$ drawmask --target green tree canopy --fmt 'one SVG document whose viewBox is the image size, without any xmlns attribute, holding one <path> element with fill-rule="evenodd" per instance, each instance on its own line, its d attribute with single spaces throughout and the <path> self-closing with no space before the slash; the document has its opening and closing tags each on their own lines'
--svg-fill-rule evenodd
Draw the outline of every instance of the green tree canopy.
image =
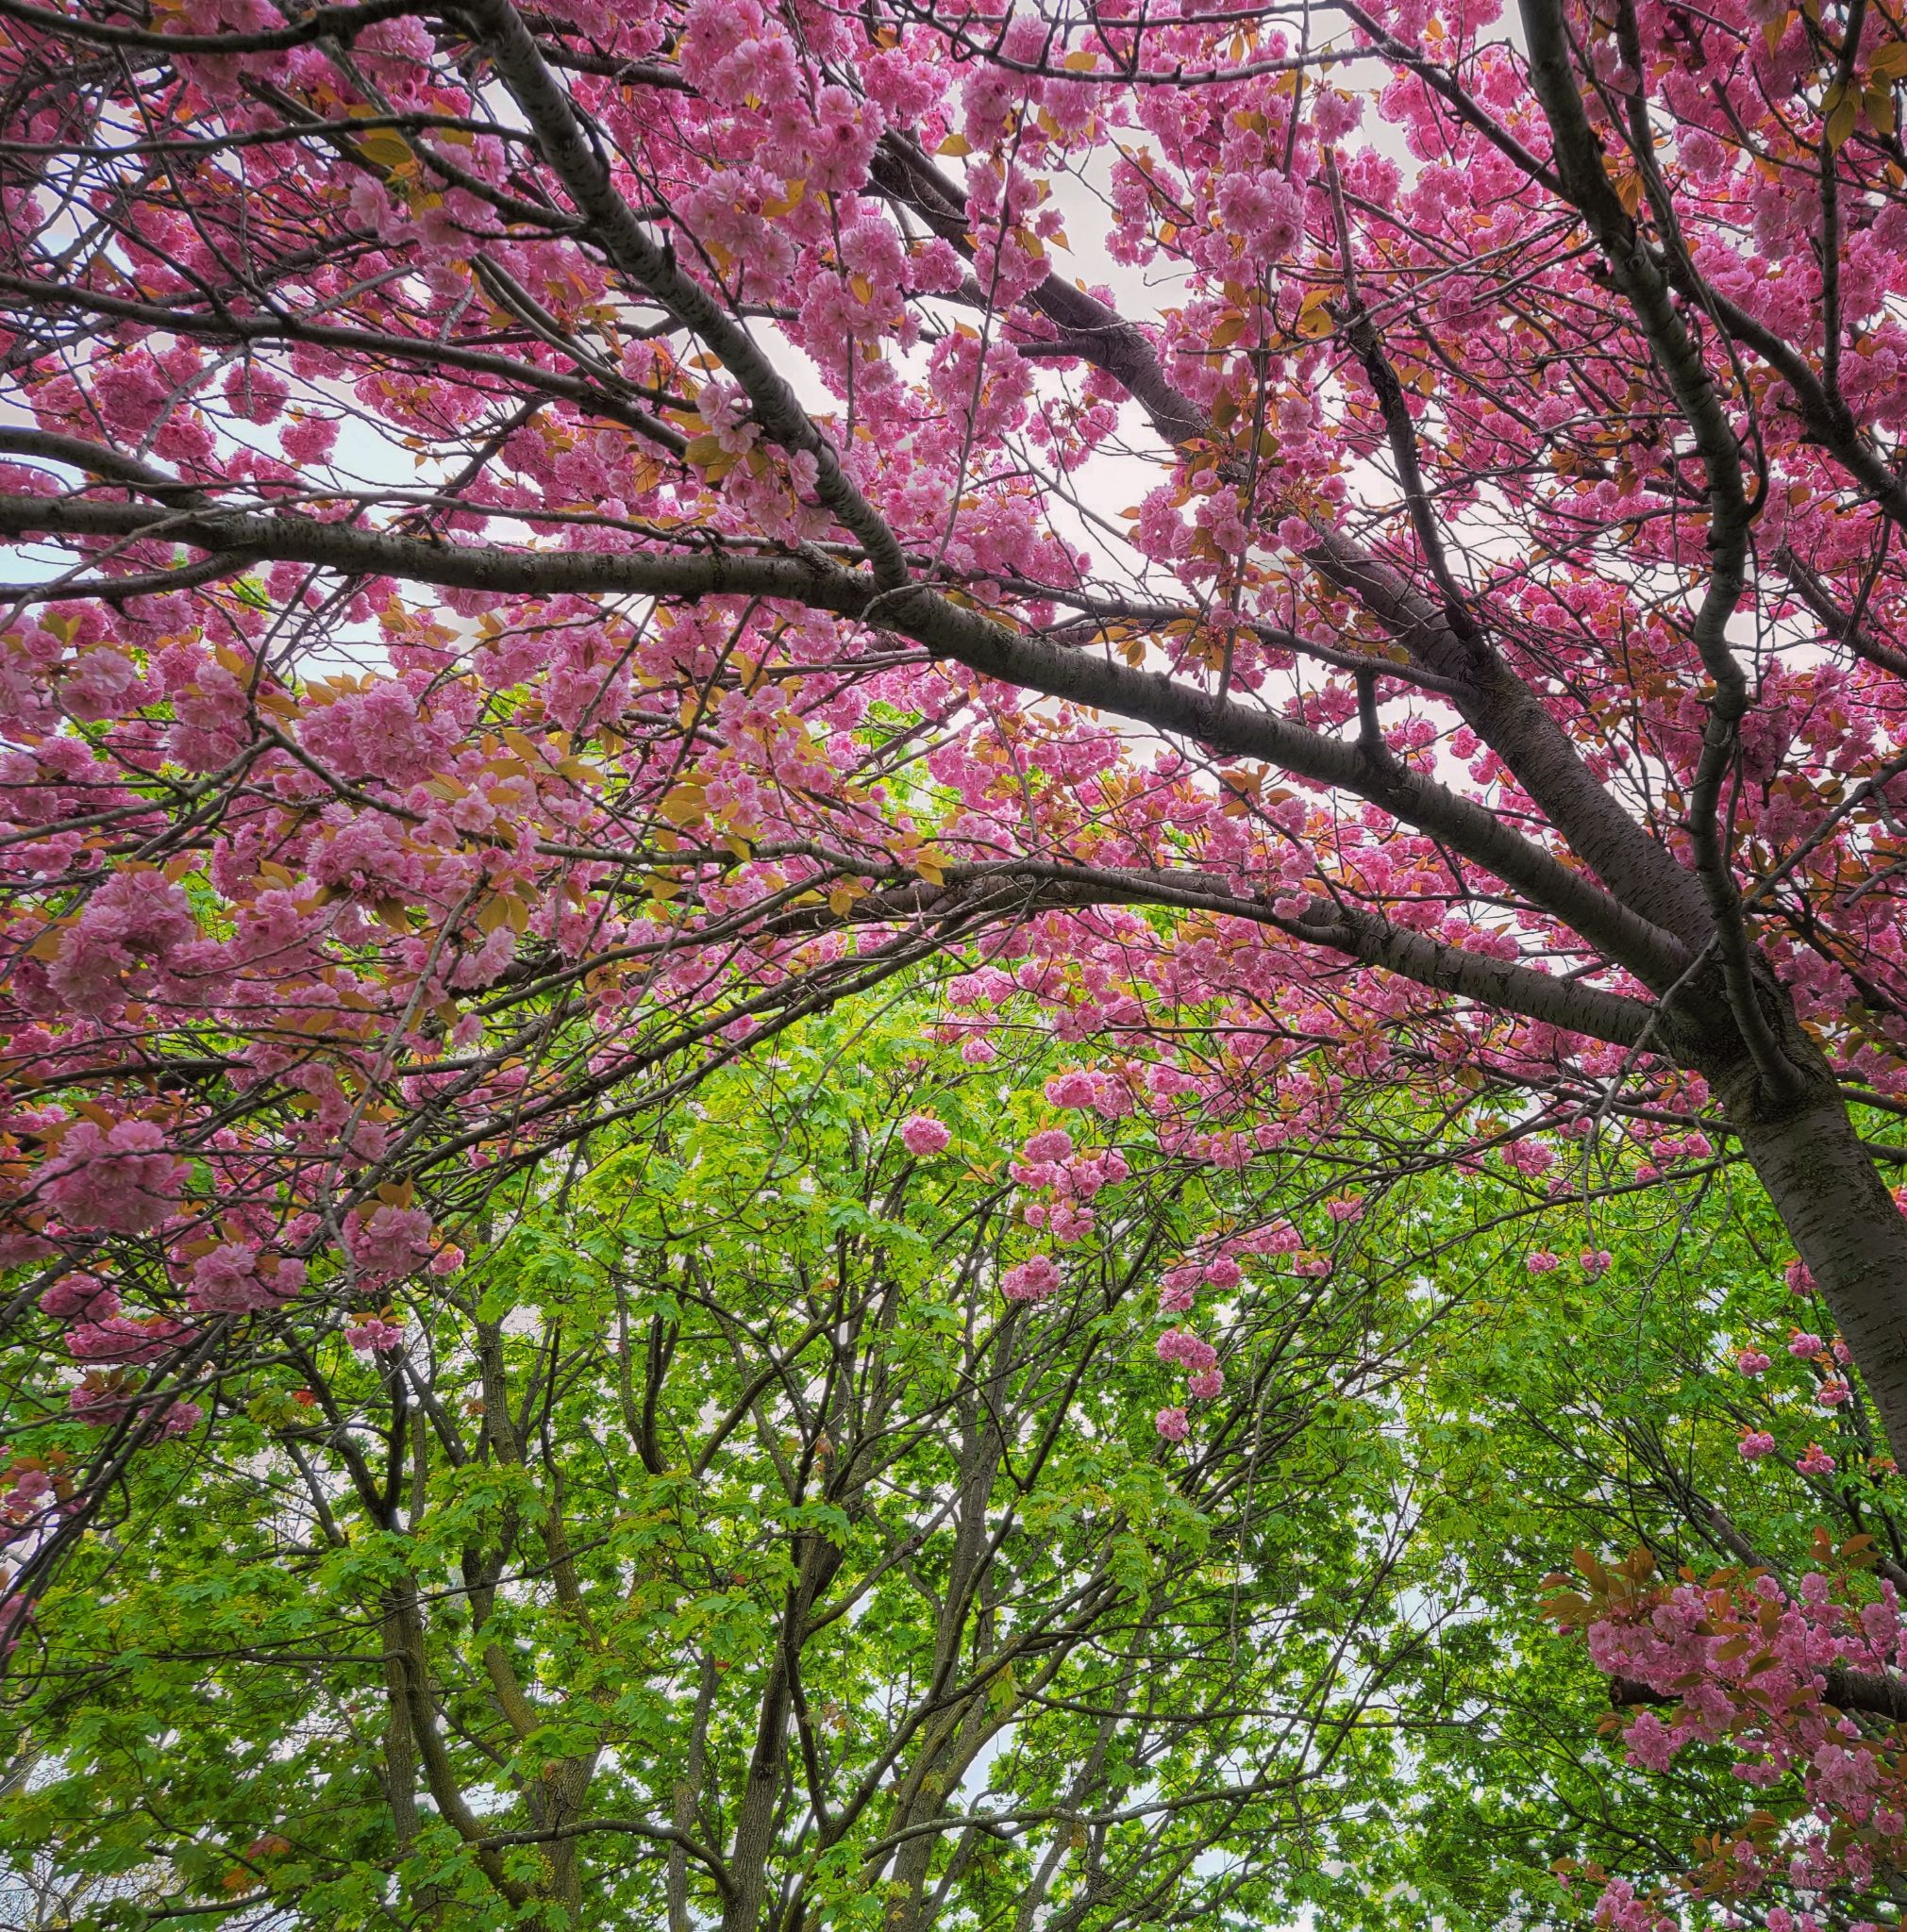
<svg viewBox="0 0 1907 1932">
<path fill-rule="evenodd" d="M 924 996 L 820 1018 L 636 1129 L 620 1124 L 492 1205 L 460 1271 L 295 1344 L 271 1330 L 202 1394 L 221 1419 L 130 1463 L 112 1517 L 76 1549 L 15 1657 L 7 1707 L 19 1742 L 0 1810 L 24 1924 L 314 1928 L 498 1925 L 1105 1932 L 1134 1925 L 1390 1924 L 1400 1914 L 1473 1929 L 1581 1918 L 1605 1871 L 1664 1880 L 1743 1807 L 1722 1753 L 1646 1777 L 1606 1744 L 1606 1683 L 1543 1618 L 1543 1578 L 1581 1545 L 1705 1565 L 1754 1557 L 1792 1578 L 1821 1520 L 1898 1539 L 1861 1456 L 1874 1447 L 1859 1405 L 1832 1419 L 1843 1471 L 1832 1483 L 1742 1460 L 1743 1429 L 1806 1425 L 1805 1391 L 1733 1374 L 1729 1355 L 1794 1313 L 1777 1226 L 1754 1185 L 1717 1158 L 1676 1189 L 1637 1191 L 1622 1168 L 1481 1159 L 1397 1179 L 1396 1141 L 1426 1132 L 1408 1094 L 1374 1091 L 1354 1131 L 1227 1169 L 1169 1156 L 1145 1121 L 1054 1109 L 1065 1055 L 1037 1035 L 981 1068 L 931 1042 Z M 8 1362 L 21 1441 L 51 1473 L 81 1436 L 55 1363 Z M 1056 1243 L 1031 1154 L 1063 1117 L 1078 1228 Z M 1199 1403 L 1158 1341 L 1196 1331 L 1220 1353 L 1223 1391 Z M 1443 1130 L 1487 1143 L 1489 1096 Z M 1204 1275 L 1189 1313 L 1160 1307 L 1187 1271 Z"/>
</svg>

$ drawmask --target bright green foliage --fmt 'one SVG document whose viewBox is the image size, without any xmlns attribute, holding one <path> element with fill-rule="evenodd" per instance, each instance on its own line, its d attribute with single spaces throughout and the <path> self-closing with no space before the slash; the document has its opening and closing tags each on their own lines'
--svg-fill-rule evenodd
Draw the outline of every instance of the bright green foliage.
<svg viewBox="0 0 1907 1932">
<path fill-rule="evenodd" d="M 1027 1134 L 1054 1122 L 1041 1085 L 1064 1063 L 1041 1048 L 979 1070 L 924 1041 L 916 1011 L 842 1013 L 712 1079 L 638 1138 L 605 1139 L 493 1208 L 461 1274 L 416 1289 L 404 1351 L 264 1349 L 219 1393 L 220 1424 L 135 1460 L 118 1507 L 43 1604 L 7 1693 L 20 1748 L 0 1816 L 12 1866 L 72 1900 L 23 1924 L 281 1928 L 574 1926 L 785 1932 L 1277 1925 L 1488 1927 L 1580 1920 L 1594 1869 L 1672 1874 L 1741 1804 L 1723 1758 L 1645 1778 L 1598 1738 L 1605 1682 L 1541 1620 L 1542 1578 L 1581 1544 L 1692 1562 L 1798 1557 L 1815 1522 L 1884 1527 L 1865 1473 L 1831 1487 L 1736 1454 L 1743 1426 L 1802 1426 L 1778 1343 L 1795 1311 L 1765 1208 L 1723 1170 L 1688 1190 L 1582 1202 L 1501 1166 L 1386 1178 L 1403 1095 L 1375 1097 L 1360 1141 L 1258 1159 L 1237 1174 L 1168 1159 L 1138 1120 L 1069 1125 L 1122 1146 L 1133 1172 L 1097 1195 L 1095 1231 L 1064 1248 L 1026 1225 L 1009 1165 Z M 1154 1357 L 1160 1274 L 1195 1241 L 1291 1219 L 1334 1269 L 1319 1277 L 1267 1256 L 1195 1317 L 1221 1347 L 1229 1384 L 1175 1445 L 1152 1420 L 1183 1388 Z M 1003 1300 L 1001 1274 L 1033 1252 L 1057 1256 L 1065 1284 L 1044 1303 Z M 898 1126 L 926 1108 L 953 1131 L 945 1150 L 911 1158 Z M 1760 1340 L 1782 1365 L 1753 1386 L 1726 1367 L 1731 1347 Z M 1859 1466 L 1859 1408 L 1835 1423 L 1843 1469 Z M 1532 1274 L 1528 1253 L 1612 1252 Z"/>
<path fill-rule="evenodd" d="M 822 1025 L 779 1056 L 722 1076 L 656 1127 L 496 1211 L 481 1260 L 417 1299 L 402 1362 L 344 1345 L 258 1361 L 214 1440 L 172 1442 L 134 1465 L 123 1521 L 91 1543 L 42 1607 L 15 1696 L 39 1764 L 3 1814 L 14 1854 L 104 1881 L 128 1874 L 176 1906 L 229 1897 L 235 1924 L 731 1926 L 1258 1924 L 1283 1912 L 1331 1838 L 1397 1771 L 1385 1705 L 1415 1665 L 1393 1411 L 1409 1306 L 1347 1260 L 1330 1283 L 1263 1266 L 1200 1314 L 1223 1344 L 1230 1384 L 1181 1445 L 1161 1441 L 1153 1412 L 1181 1396 L 1154 1354 L 1158 1273 L 1186 1241 L 1299 1208 L 1320 1174 L 1297 1156 L 1234 1176 L 1191 1174 L 1126 1137 L 1136 1172 L 1098 1195 L 1096 1232 L 1062 1251 L 1064 1288 L 1039 1305 L 1003 1301 L 999 1274 L 1046 1242 L 1014 1218 L 1012 1150 L 1050 1118 L 1039 1062 L 975 1071 L 923 1052 L 907 1015 Z M 896 1124 L 928 1105 L 954 1130 L 944 1153 L 910 1158 Z M 88 1923 L 149 1923 L 125 1900 Z"/>
</svg>

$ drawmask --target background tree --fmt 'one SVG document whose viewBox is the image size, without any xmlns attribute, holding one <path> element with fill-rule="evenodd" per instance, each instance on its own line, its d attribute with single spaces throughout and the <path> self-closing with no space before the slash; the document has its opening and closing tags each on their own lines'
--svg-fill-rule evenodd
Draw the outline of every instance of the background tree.
<svg viewBox="0 0 1907 1932">
<path fill-rule="evenodd" d="M 1559 1874 L 1598 1924 L 1634 1932 L 1676 1923 L 1806 1927 L 1896 1921 L 1903 1899 L 1898 1729 L 1907 1707 L 1892 1604 L 1907 1574 L 1897 1474 L 1800 1270 L 1774 1267 L 1782 1237 L 1761 1191 L 1736 1163 L 1712 1163 L 1704 1174 L 1558 1213 L 1527 1198 L 1508 1175 L 1477 1175 L 1456 1195 L 1430 1191 L 1416 1216 L 1448 1314 L 1422 1374 L 1410 1377 L 1419 1547 L 1463 1613 L 1440 1642 L 1447 1694 L 1475 1717 L 1429 1733 L 1399 1797 L 1396 1874 L 1492 1923 L 1541 1894 L 1540 1873 Z M 1576 1268 L 1557 1256 L 1584 1235 L 1609 1242 Z M 1589 1639 L 1571 1655 L 1544 1637 L 1544 1623 Z M 1583 1659 L 1605 1674 L 1599 1688 L 1581 1679 Z"/>
<path fill-rule="evenodd" d="M 88 1922 L 153 1924 L 210 1909 L 235 1925 L 568 1924 L 756 1927 L 1255 1924 L 1296 1907 L 1399 1760 L 1393 1718 L 1440 1620 L 1412 1604 L 1414 1501 L 1384 1424 L 1418 1312 L 1348 1247 L 1335 1274 L 1297 1245 L 1287 1208 L 1324 1235 L 1335 1224 L 1295 1158 L 1247 1177 L 1209 1174 L 1117 1132 L 1059 1153 L 1035 1058 L 978 1072 L 919 1055 L 912 1015 L 848 1011 L 714 1081 L 594 1167 L 533 1191 L 485 1257 L 385 1314 L 282 1351 L 266 1345 L 219 1385 L 213 1447 L 177 1439 L 132 1466 L 122 1519 L 65 1569 L 14 1669 L 12 1719 L 41 1762 L 0 1804 L 5 1841 L 73 1881 L 140 1872 L 148 1894 Z M 1065 1167 L 1098 1220 L 1053 1268 L 998 1144 L 1004 1131 Z"/>
</svg>

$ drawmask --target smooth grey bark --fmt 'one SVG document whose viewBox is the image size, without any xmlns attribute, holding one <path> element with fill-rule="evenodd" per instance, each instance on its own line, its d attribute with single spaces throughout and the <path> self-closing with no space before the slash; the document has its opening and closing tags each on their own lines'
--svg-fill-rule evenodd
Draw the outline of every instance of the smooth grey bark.
<svg viewBox="0 0 1907 1932">
<path fill-rule="evenodd" d="M 1907 1467 L 1907 1224 L 1849 1120 L 1847 1105 L 1830 1078 L 1813 1083 L 1795 1096 L 1762 1097 L 1748 1067 L 1715 1084 L 1751 1165 L 1827 1302 L 1857 1364 L 1896 1459 Z"/>
</svg>

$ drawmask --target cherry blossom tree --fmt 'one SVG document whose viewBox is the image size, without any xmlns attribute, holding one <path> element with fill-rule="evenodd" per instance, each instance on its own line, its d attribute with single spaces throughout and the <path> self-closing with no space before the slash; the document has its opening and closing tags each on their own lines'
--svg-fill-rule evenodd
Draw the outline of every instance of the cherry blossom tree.
<svg viewBox="0 0 1907 1932">
<path fill-rule="evenodd" d="M 17 544 L 1 649 L 8 1311 L 75 1360 L 73 1407 L 101 1429 L 92 1495 L 150 1440 L 202 1426 L 192 1391 L 234 1338 L 326 1306 L 370 1328 L 396 1282 L 454 1274 L 505 1189 L 818 1008 L 913 969 L 946 972 L 945 1032 L 975 1061 L 1026 1010 L 1080 1047 L 1056 1108 L 1157 1114 L 1179 1152 L 1227 1167 L 1324 1130 L 1350 1084 L 1400 1080 L 1444 1097 L 1453 1143 L 1493 1131 L 1539 1176 L 1572 1137 L 1618 1147 L 1638 1185 L 1677 1163 L 1745 1158 L 1769 1193 L 1898 1455 L 1907 1447 L 1907 1227 L 1876 1165 L 1886 1118 L 1907 1108 L 1907 974 L 1898 925 L 1907 741 L 1899 465 L 1907 208 L 1896 105 L 1907 38 L 1882 4 L 1492 3 L 975 10 L 694 0 L 688 5 L 6 1 L 1 530 Z M 87 1518 L 77 1504 L 23 1558 L 36 1574 Z M 1170 1345 L 1191 1375 L 1213 1373 L 1191 1331 Z"/>
</svg>

